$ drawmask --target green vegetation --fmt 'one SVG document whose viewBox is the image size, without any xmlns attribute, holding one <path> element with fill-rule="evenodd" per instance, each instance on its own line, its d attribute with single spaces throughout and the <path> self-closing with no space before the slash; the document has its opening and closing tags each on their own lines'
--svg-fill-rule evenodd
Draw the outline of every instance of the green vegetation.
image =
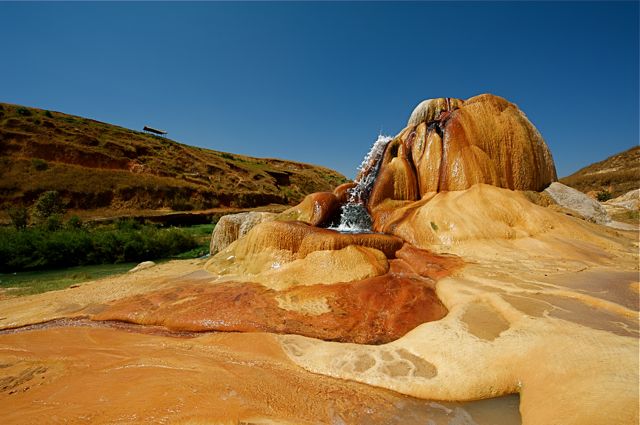
<svg viewBox="0 0 640 425">
<path fill-rule="evenodd" d="M 11 227 L 0 228 L 0 272 L 12 272 L 24 270 L 67 267 L 92 264 L 108 264 L 143 261 L 174 256 L 190 251 L 194 255 L 203 252 L 203 242 L 195 236 L 193 231 L 177 228 L 162 229 L 151 225 L 143 225 L 131 220 L 120 221 L 112 225 L 93 227 L 82 226 L 78 221 L 73 219 L 57 228 L 52 228 L 47 221 L 43 224 L 19 230 Z"/>
<path fill-rule="evenodd" d="M 81 266 L 61 270 L 31 271 L 7 274 L 0 274 L 0 288 L 6 295 L 17 296 L 36 294 L 53 290 L 64 289 L 72 285 L 91 280 L 94 280 L 113 275 L 124 273 L 134 267 L 136 263 L 118 263 L 120 264 Z"/>
<path fill-rule="evenodd" d="M 20 230 L 9 228 L 0 228 L 0 291 L 9 296 L 18 296 L 35 294 L 53 290 L 64 289 L 75 284 L 127 272 L 139 262 L 145 260 L 163 258 L 187 259 L 201 257 L 209 253 L 210 236 L 216 224 L 207 224 L 181 228 L 162 229 L 149 225 L 142 225 L 130 220 L 121 221 L 113 225 L 90 228 L 84 226 L 78 217 L 73 216 L 65 224 L 63 229 L 52 231 L 37 227 Z M 90 264 L 91 262 L 106 263 L 114 262 L 114 264 L 81 265 L 62 269 L 53 267 L 68 266 L 74 264 Z M 135 253 L 138 248 L 141 252 Z"/>
<path fill-rule="evenodd" d="M 608 200 L 612 199 L 612 193 L 606 190 L 602 190 L 598 192 L 597 191 L 596 197 L 599 202 L 604 202 Z"/>
<path fill-rule="evenodd" d="M 25 229 L 27 226 L 29 218 L 28 210 L 25 207 L 19 206 L 8 209 L 8 213 L 12 224 L 17 230 Z"/>
<path fill-rule="evenodd" d="M 189 236 L 195 239 L 197 246 L 190 250 L 174 256 L 177 259 L 183 259 L 198 258 L 208 254 L 210 250 L 210 246 L 211 234 L 216 224 L 203 224 L 182 228 L 181 230 L 185 231 Z"/>
<path fill-rule="evenodd" d="M 31 111 L 27 108 L 21 107 L 17 109 L 17 113 L 22 116 L 30 116 L 32 115 Z"/>
<path fill-rule="evenodd" d="M 38 171 L 43 171 L 47 169 L 49 164 L 45 161 L 39 158 L 33 158 L 31 161 L 34 168 Z"/>
<path fill-rule="evenodd" d="M 66 209 L 58 191 L 48 191 L 41 194 L 33 206 L 32 211 L 32 217 L 37 224 L 44 225 L 47 229 L 52 231 L 60 228 L 62 224 L 62 217 Z"/>
<path fill-rule="evenodd" d="M 208 254 L 208 243 L 214 224 L 195 226 L 185 229 L 174 228 L 164 229 L 151 225 L 143 225 L 131 219 L 118 221 L 114 224 L 95 227 L 84 226 L 79 217 L 73 216 L 64 224 L 62 219 L 65 207 L 57 191 L 48 191 L 41 195 L 32 207 L 31 216 L 36 225 L 27 227 L 29 216 L 27 210 L 20 207 L 10 210 L 9 215 L 13 223 L 13 227 L 0 228 L 0 272 L 11 272 L 23 270 L 65 267 L 92 264 L 103 264 L 139 261 L 176 256 L 180 258 L 193 258 Z"/>
</svg>

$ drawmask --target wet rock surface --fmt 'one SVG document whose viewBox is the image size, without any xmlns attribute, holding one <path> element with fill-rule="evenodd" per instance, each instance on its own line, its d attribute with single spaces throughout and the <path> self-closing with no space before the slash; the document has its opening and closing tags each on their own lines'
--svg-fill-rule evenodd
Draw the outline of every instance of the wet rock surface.
<svg viewBox="0 0 640 425">
<path fill-rule="evenodd" d="M 275 338 L 267 334 L 211 334 L 189 339 L 143 334 L 114 329 L 75 327 L 63 327 L 0 335 L 0 400 L 2 423 L 7 425 L 28 423 L 111 424 L 169 423 L 176 424 L 210 423 L 279 424 L 302 425 L 324 423 L 407 425 L 421 425 L 427 422 L 442 425 L 460 421 L 486 423 L 499 418 L 503 424 L 514 425 L 520 422 L 517 396 L 474 403 L 451 403 L 420 400 L 371 386 L 318 375 L 304 371 L 289 360 Z"/>
<path fill-rule="evenodd" d="M 456 269 L 461 263 L 458 258 L 437 256 L 425 251 L 406 246 L 398 251 L 400 259 L 391 261 L 390 271 L 383 275 L 353 282 L 299 286 L 277 291 L 256 283 L 224 282 L 213 284 L 205 280 L 198 282 L 180 282 L 172 288 L 118 300 L 93 317 L 94 320 L 114 320 L 146 325 L 162 326 L 174 331 L 209 331 L 266 332 L 303 335 L 319 339 L 366 344 L 380 344 L 395 340 L 422 323 L 440 319 L 448 312 L 435 294 L 435 281 Z"/>
</svg>

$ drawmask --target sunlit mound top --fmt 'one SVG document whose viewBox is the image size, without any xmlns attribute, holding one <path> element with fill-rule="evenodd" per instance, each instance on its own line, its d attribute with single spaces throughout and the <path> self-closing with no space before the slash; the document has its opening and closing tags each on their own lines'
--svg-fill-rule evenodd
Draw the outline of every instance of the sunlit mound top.
<svg viewBox="0 0 640 425">
<path fill-rule="evenodd" d="M 415 126 L 423 122 L 428 122 L 436 120 L 443 112 L 460 108 L 464 104 L 464 100 L 453 98 L 436 98 L 434 99 L 427 99 L 418 104 L 411 114 L 407 124 L 409 126 Z"/>
</svg>

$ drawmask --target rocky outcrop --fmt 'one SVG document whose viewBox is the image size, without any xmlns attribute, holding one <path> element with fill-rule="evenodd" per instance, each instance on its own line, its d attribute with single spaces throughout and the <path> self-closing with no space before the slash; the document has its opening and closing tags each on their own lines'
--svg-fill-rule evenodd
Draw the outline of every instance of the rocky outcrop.
<svg viewBox="0 0 640 425">
<path fill-rule="evenodd" d="M 403 243 L 401 239 L 391 235 L 371 233 L 345 234 L 330 230 L 311 226 L 301 222 L 291 221 L 272 221 L 262 223 L 251 230 L 246 236 L 238 241 L 228 252 L 234 252 L 236 259 L 258 254 L 268 249 L 283 250 L 290 252 L 296 258 L 304 258 L 311 252 L 323 250 L 339 250 L 352 245 L 377 249 L 385 254 L 389 258 L 394 258 L 397 250 L 401 248 Z"/>
<path fill-rule="evenodd" d="M 300 221 L 308 224 L 312 226 L 319 226 L 327 222 L 338 208 L 340 204 L 336 195 L 331 192 L 318 192 L 306 196 L 301 203 L 281 213 L 276 219 L 286 221 Z M 337 192 L 342 196 L 344 194 Z"/>
<path fill-rule="evenodd" d="M 640 208 L 640 189 L 636 189 L 628 192 L 618 197 L 609 200 L 604 203 L 604 207 L 614 209 L 620 209 L 628 211 L 638 211 Z"/>
<path fill-rule="evenodd" d="M 314 227 L 301 222 L 290 222 L 272 221 L 259 224 L 245 236 L 210 259 L 205 267 L 209 272 L 235 280 L 258 282 L 270 287 L 278 289 L 291 286 L 320 283 L 348 282 L 384 274 L 388 269 L 387 259 L 395 258 L 395 254 L 403 245 L 402 240 L 392 235 L 372 234 L 343 234 L 330 230 Z"/>
<path fill-rule="evenodd" d="M 145 261 L 138 264 L 138 265 L 133 268 L 129 270 L 129 273 L 133 273 L 150 268 L 156 266 L 156 263 L 152 261 Z"/>
<path fill-rule="evenodd" d="M 611 222 L 611 219 L 607 213 L 606 209 L 597 201 L 591 198 L 584 193 L 558 182 L 554 182 L 544 190 L 557 204 L 574 212 L 586 220 L 599 224 L 606 224 Z"/>
<path fill-rule="evenodd" d="M 336 197 L 339 203 L 343 204 L 347 202 L 350 195 L 349 191 L 354 188 L 356 184 L 352 182 L 348 182 L 338 186 L 334 189 L 333 193 Z"/>
<path fill-rule="evenodd" d="M 418 202 L 404 203 L 387 202 L 377 209 L 377 219 L 374 225 L 374 230 L 394 235 L 415 246 L 438 251 L 450 252 L 483 243 L 487 246 L 500 241 L 514 241 L 542 237 L 550 233 L 566 236 L 604 247 L 611 247 L 611 242 L 600 236 L 590 228 L 553 209 L 533 204 L 524 192 L 516 192 L 484 184 L 478 184 L 465 191 L 459 191 L 435 193 Z"/>
<path fill-rule="evenodd" d="M 457 191 L 467 189 L 475 184 L 482 183 L 513 190 L 528 190 L 541 191 L 557 178 L 551 154 L 541 135 L 517 106 L 499 97 L 486 94 L 463 100 L 448 98 L 432 99 L 423 102 L 414 110 L 405 129 L 401 131 L 387 147 L 378 177 L 372 191 L 368 205 L 371 210 L 387 199 L 417 201 L 430 192 Z"/>
<path fill-rule="evenodd" d="M 348 283 L 322 284 L 295 286 L 275 290 L 256 283 L 223 282 L 213 285 L 209 283 L 183 283 L 171 288 L 120 300 L 111 304 L 93 319 L 162 326 L 175 331 L 214 331 L 292 333 L 321 339 L 364 344 L 380 344 L 395 340 L 422 323 L 440 319 L 448 312 L 435 294 L 430 278 L 446 276 L 459 263 L 456 257 L 437 257 L 423 251 L 408 248 L 402 256 L 425 262 L 437 258 L 435 267 L 429 267 L 419 270 L 420 274 L 399 260 L 389 273 Z M 300 275 L 300 280 L 306 282 L 305 275 Z M 186 299 L 190 302 L 175 302 Z M 326 274 L 327 268 L 321 269 Z"/>
<path fill-rule="evenodd" d="M 231 214 L 222 216 L 217 223 L 212 233 L 210 248 L 210 252 L 212 255 L 224 249 L 233 242 L 247 233 L 256 225 L 265 221 L 273 220 L 277 214 L 266 212 L 244 212 L 246 213 Z"/>
<path fill-rule="evenodd" d="M 407 126 L 392 140 L 379 145 L 379 155 L 364 165 L 354 183 L 341 184 L 332 192 L 321 192 L 309 195 L 299 204 L 274 217 L 276 221 L 294 221 L 306 223 L 311 227 L 276 224 L 262 228 L 237 249 L 245 255 L 258 255 L 267 248 L 297 253 L 297 248 L 291 249 L 308 234 L 313 233 L 313 238 L 307 238 L 305 243 L 316 243 L 314 250 L 341 249 L 353 242 L 353 236 L 309 230 L 313 227 L 326 225 L 334 220 L 341 205 L 347 203 L 352 189 L 366 180 L 371 180 L 371 187 L 361 190 L 359 201 L 365 202 L 373 220 L 373 230 L 398 235 L 423 247 L 447 234 L 442 224 L 426 217 L 416 223 L 415 217 L 423 207 L 430 210 L 433 205 L 425 206 L 438 193 L 459 192 L 481 184 L 518 191 L 540 191 L 556 180 L 555 166 L 549 150 L 540 134 L 517 107 L 504 99 L 493 95 L 485 94 L 465 100 L 447 98 L 429 99 L 419 104 L 412 113 Z M 510 237 L 520 234 L 501 217 L 496 223 L 505 223 L 506 229 L 496 230 L 495 222 L 478 231 L 478 237 L 492 229 L 491 237 Z M 237 231 L 222 231 L 224 243 L 215 243 L 218 251 L 241 235 Z M 448 237 L 469 238 L 472 232 L 463 222 Z M 383 240 L 377 236 L 358 236 L 362 240 Z M 282 226 L 286 227 L 287 236 L 283 236 Z M 389 258 L 390 252 L 382 250 Z M 460 233 L 466 227 L 467 234 Z"/>
</svg>

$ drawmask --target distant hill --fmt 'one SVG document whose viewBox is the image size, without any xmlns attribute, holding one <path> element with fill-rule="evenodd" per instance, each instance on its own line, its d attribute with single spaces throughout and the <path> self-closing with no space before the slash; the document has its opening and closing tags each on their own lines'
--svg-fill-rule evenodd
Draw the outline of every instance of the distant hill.
<svg viewBox="0 0 640 425">
<path fill-rule="evenodd" d="M 294 204 L 311 192 L 331 190 L 347 178 L 328 168 L 284 160 L 255 158 L 184 145 L 167 138 L 156 136 L 77 116 L 4 103 L 0 103 L 0 210 L 15 205 L 30 206 L 43 191 L 58 190 L 70 209 L 86 210 L 99 208 L 108 210 L 147 209 L 197 210 L 220 207 L 246 208 L 272 204 Z"/>
<path fill-rule="evenodd" d="M 586 193 L 605 191 L 609 191 L 612 197 L 617 197 L 631 190 L 640 188 L 640 146 L 636 146 L 625 151 L 612 156 L 602 161 L 589 165 L 570 175 L 560 179 L 560 182 Z"/>
</svg>

